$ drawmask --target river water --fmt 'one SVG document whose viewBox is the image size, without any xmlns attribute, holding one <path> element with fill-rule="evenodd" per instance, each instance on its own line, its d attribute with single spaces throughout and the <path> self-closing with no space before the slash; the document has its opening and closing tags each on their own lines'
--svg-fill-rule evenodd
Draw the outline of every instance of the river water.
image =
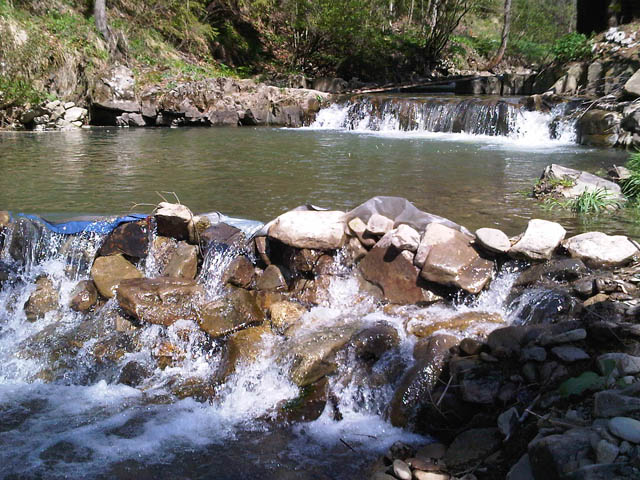
<svg viewBox="0 0 640 480">
<path fill-rule="evenodd" d="M 139 349 L 112 360 L 96 359 L 96 348 L 112 334 L 107 317 L 94 324 L 64 306 L 77 280 L 89 277 L 86 268 L 69 273 L 68 265 L 79 259 L 58 253 L 64 239 L 52 236 L 44 259 L 21 268 L 19 281 L 0 290 L 0 478 L 94 478 L 347 479 L 365 478 L 364 467 L 397 440 L 420 445 L 429 439 L 389 426 L 385 412 L 394 384 L 371 386 L 359 383 L 347 358 L 330 384 L 341 421 L 328 409 L 313 423 L 286 425 L 272 419 L 276 408 L 300 393 L 275 359 L 283 345 L 280 337 L 266 334 L 259 358 L 235 372 L 210 403 L 174 397 L 172 386 L 185 379 L 207 377 L 219 360 L 201 347 L 202 337 L 188 321 L 164 329 L 151 325 L 134 333 Z M 301 129 L 250 128 L 200 129 L 130 129 L 96 128 L 54 133 L 0 133 L 0 209 L 36 213 L 55 220 L 81 214 L 124 213 L 132 210 L 150 212 L 162 196 L 173 200 L 173 193 L 195 211 L 219 211 L 228 215 L 265 221 L 302 203 L 349 210 L 376 194 L 408 197 L 419 208 L 448 218 L 467 227 L 498 226 L 510 234 L 520 233 L 530 217 L 554 218 L 572 232 L 598 228 L 638 235 L 633 216 L 625 213 L 585 220 L 563 211 L 546 211 L 522 192 L 529 191 L 546 164 L 553 163 L 594 171 L 625 162 L 625 153 L 577 146 L 570 128 L 556 140 L 549 136 L 550 117 L 541 114 L 516 116 L 507 135 L 454 133 L 451 128 L 403 129 L 393 116 L 378 122 L 359 111 L 357 122 L 344 105 L 323 111 L 314 125 Z M 354 278 L 346 274 L 331 283 L 329 300 L 305 314 L 310 329 L 334 328 L 348 317 L 370 325 L 382 321 L 397 329 L 402 342 L 387 360 L 410 362 L 414 339 L 404 332 L 405 317 L 389 314 L 359 297 Z M 497 313 L 508 324 L 517 314 L 506 298 L 515 274 L 505 268 L 477 300 L 410 314 L 446 317 L 469 311 Z M 152 366 L 152 352 L 167 338 L 185 351 L 184 358 L 170 368 L 158 369 L 137 389 L 118 383 L 119 372 L 130 359 Z M 33 323 L 27 322 L 22 308 L 41 274 L 46 274 L 60 291 L 62 308 Z M 91 236 L 77 238 L 76 257 L 95 250 L 103 238 Z M 0 259 L 9 260 L 6 245 Z M 225 259 L 209 259 L 212 266 Z"/>
</svg>

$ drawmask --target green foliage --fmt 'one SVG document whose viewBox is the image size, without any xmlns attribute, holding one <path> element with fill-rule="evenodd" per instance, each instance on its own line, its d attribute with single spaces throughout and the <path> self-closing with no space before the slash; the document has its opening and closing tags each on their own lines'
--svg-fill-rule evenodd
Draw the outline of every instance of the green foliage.
<svg viewBox="0 0 640 480">
<path fill-rule="evenodd" d="M 606 378 L 597 374 L 597 373 L 590 371 L 586 371 L 579 376 L 570 378 L 565 381 L 559 386 L 558 391 L 562 396 L 580 395 L 588 391 L 595 391 L 603 389 L 606 385 Z"/>
<path fill-rule="evenodd" d="M 557 61 L 561 62 L 565 62 L 582 60 L 586 60 L 592 57 L 592 48 L 591 43 L 584 34 L 579 34 L 574 32 L 563 36 L 554 43 L 551 50 Z"/>
<path fill-rule="evenodd" d="M 581 395 L 588 391 L 597 391 L 612 386 L 616 383 L 613 375 L 616 367 L 616 362 L 611 359 L 603 360 L 603 374 L 602 376 L 592 371 L 587 371 L 576 377 L 569 378 L 558 387 L 558 393 L 564 396 Z"/>
<path fill-rule="evenodd" d="M 622 191 L 627 197 L 636 200 L 640 197 L 640 152 L 634 152 L 630 157 L 626 164 L 631 173 L 630 177 L 620 182 L 621 183 Z"/>
<path fill-rule="evenodd" d="M 0 109 L 3 106 L 23 104 L 29 103 L 32 104 L 39 104 L 47 98 L 46 94 L 42 91 L 36 89 L 30 82 L 23 79 L 10 79 L 0 74 Z"/>
<path fill-rule="evenodd" d="M 547 198 L 542 205 L 543 209 L 548 210 L 553 210 L 556 208 L 568 209 L 578 214 L 585 215 L 596 215 L 605 211 L 615 210 L 621 207 L 621 202 L 612 196 L 610 192 L 603 188 L 592 191 L 585 191 L 575 198 L 566 200 L 561 200 L 554 198 Z"/>
<path fill-rule="evenodd" d="M 593 191 L 585 191 L 578 196 L 578 197 L 571 201 L 570 208 L 575 212 L 581 214 L 598 214 L 603 211 L 616 209 L 621 207 L 620 201 L 612 197 L 611 193 L 604 188 L 600 188 Z"/>
</svg>

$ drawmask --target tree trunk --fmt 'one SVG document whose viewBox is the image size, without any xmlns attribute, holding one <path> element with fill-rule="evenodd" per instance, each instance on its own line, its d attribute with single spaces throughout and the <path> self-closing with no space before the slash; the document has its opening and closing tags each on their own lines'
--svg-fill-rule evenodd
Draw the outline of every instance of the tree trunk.
<svg viewBox="0 0 640 480">
<path fill-rule="evenodd" d="M 491 70 L 497 66 L 502 60 L 506 50 L 507 46 L 510 29 L 511 19 L 511 8 L 512 0 L 505 0 L 504 11 L 504 21 L 502 33 L 501 44 L 495 56 L 484 69 Z"/>
<path fill-rule="evenodd" d="M 96 27 L 103 37 L 107 45 L 110 56 L 116 55 L 117 51 L 117 40 L 114 36 L 107 22 L 106 9 L 106 0 L 95 0 L 94 5 L 94 15 Z"/>
</svg>

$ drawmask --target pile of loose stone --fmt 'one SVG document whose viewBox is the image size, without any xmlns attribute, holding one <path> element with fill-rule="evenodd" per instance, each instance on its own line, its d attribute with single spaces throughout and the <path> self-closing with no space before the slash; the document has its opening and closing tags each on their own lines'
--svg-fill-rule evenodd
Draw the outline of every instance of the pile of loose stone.
<svg viewBox="0 0 640 480">
<path fill-rule="evenodd" d="M 638 248 L 626 237 L 590 232 L 565 239 L 566 232 L 558 223 L 533 219 L 523 234 L 511 239 L 497 229 L 479 229 L 473 235 L 454 223 L 425 213 L 405 221 L 379 212 L 294 210 L 279 216 L 251 238 L 233 226 L 193 214 L 183 205 L 161 204 L 154 214 L 143 220 L 120 225 L 105 238 L 95 256 L 85 259 L 92 278 L 78 283 L 69 306 L 87 317 L 83 328 L 100 337 L 92 352 L 102 362 L 117 362 L 127 352 L 142 348 L 137 336 L 145 323 L 169 327 L 181 319 L 192 320 L 204 347 L 223 360 L 212 379 L 177 379 L 173 394 L 206 399 L 216 395 L 216 388 L 241 364 L 257 359 L 265 332 L 281 339 L 281 352 L 273 358 L 287 369 L 289 378 L 302 389 L 300 398 L 279 408 L 279 420 L 312 421 L 330 404 L 336 410 L 327 378 L 339 371 L 340 362 L 350 361 L 350 374 L 364 385 L 394 384 L 395 392 L 387 411 L 391 424 L 436 436 L 447 446 L 429 446 L 431 453 L 397 445 L 375 468 L 374 478 L 484 478 L 633 478 L 638 468 L 640 412 L 640 326 L 637 322 L 640 266 L 633 263 Z M 520 273 L 509 296 L 521 306 L 523 324 L 494 329 L 505 320 L 494 314 L 473 311 L 440 319 L 419 307 L 477 294 L 487 288 L 497 270 L 519 261 Z M 313 326 L 309 308 L 328 302 L 332 281 L 347 276 L 356 279 L 360 294 L 354 298 L 354 307 L 375 300 L 362 311 L 347 312 L 330 327 Z M 400 343 L 398 331 L 389 322 L 365 323 L 361 316 L 382 306 L 387 314 L 402 319 L 408 334 L 416 337 L 412 365 L 383 364 L 378 361 Z M 23 309 L 30 321 L 63 309 L 54 280 L 42 276 Z M 8 252 L 17 261 L 31 253 L 26 242 L 35 225 L 29 220 L 4 218 L 12 232 Z M 152 350 L 159 368 L 180 362 L 186 354 L 180 345 L 168 338 Z M 136 386 L 144 382 L 149 368 L 131 361 L 121 368 L 118 381 Z M 218 275 L 226 290 L 213 298 L 207 290 L 208 275 Z M 82 332 L 60 347 L 72 353 L 82 347 Z M 545 293 L 535 301 L 528 296 L 533 290 Z M 12 280 L 3 276 L 0 263 L 0 283 Z M 32 338 L 32 346 L 45 337 Z"/>
<path fill-rule="evenodd" d="M 21 125 L 30 130 L 40 131 L 47 130 L 63 130 L 79 128 L 86 124 L 88 120 L 88 110 L 77 105 L 73 102 L 62 102 L 59 100 L 54 100 L 35 107 L 26 109 L 21 115 L 20 120 Z"/>
</svg>

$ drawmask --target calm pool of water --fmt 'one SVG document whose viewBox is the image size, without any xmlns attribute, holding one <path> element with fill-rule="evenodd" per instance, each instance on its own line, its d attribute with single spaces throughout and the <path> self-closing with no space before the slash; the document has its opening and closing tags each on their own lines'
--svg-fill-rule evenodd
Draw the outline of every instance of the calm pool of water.
<svg viewBox="0 0 640 480">
<path fill-rule="evenodd" d="M 498 226 L 511 235 L 520 232 L 531 217 L 559 220 L 569 231 L 596 229 L 638 236 L 640 230 L 631 214 L 621 213 L 590 219 L 579 218 L 569 212 L 545 211 L 538 202 L 525 196 L 548 163 L 555 163 L 595 172 L 625 161 L 627 155 L 620 151 L 587 148 L 569 144 L 530 145 L 501 138 L 478 138 L 457 134 L 412 135 L 401 132 L 392 135 L 309 129 L 237 128 L 128 129 L 94 128 L 67 132 L 33 133 L 0 133 L 0 208 L 16 212 L 40 213 L 55 219 L 77 214 L 124 213 L 137 204 L 136 210 L 149 212 L 162 196 L 172 200 L 172 191 L 195 212 L 218 210 L 228 215 L 266 221 L 289 209 L 304 203 L 339 209 L 351 209 L 374 195 L 392 195 L 406 197 L 422 209 L 451 219 L 472 229 L 484 226 Z"/>
</svg>

